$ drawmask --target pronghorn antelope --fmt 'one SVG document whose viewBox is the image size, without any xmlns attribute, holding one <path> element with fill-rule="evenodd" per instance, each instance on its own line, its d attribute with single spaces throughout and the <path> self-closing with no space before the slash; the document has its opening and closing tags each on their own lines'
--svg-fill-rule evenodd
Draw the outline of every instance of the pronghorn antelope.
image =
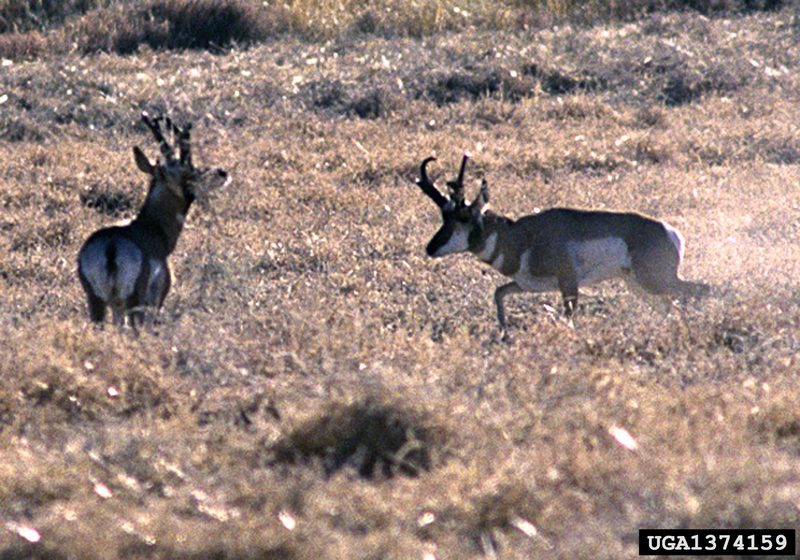
<svg viewBox="0 0 800 560">
<path fill-rule="evenodd" d="M 448 183 L 450 197 L 441 193 L 427 175 L 427 165 L 436 158 L 428 157 L 422 163 L 417 184 L 440 208 L 443 224 L 427 245 L 426 252 L 431 258 L 467 251 L 514 281 L 497 288 L 495 294 L 498 321 L 502 330 L 506 328 L 504 297 L 526 291 L 536 292 L 561 291 L 566 316 L 572 315 L 577 305 L 579 287 L 615 277 L 623 277 L 650 294 L 667 296 L 701 294 L 707 288 L 704 284 L 684 281 L 676 274 L 684 253 L 684 239 L 680 232 L 665 222 L 638 214 L 553 208 L 515 220 L 488 211 L 488 185 L 485 179 L 475 200 L 471 204 L 465 203 L 463 181 L 468 155 L 464 155 L 457 179 Z"/>
<path fill-rule="evenodd" d="M 133 153 L 138 169 L 150 176 L 149 190 L 143 205 L 135 219 L 127 225 L 101 229 L 92 234 L 83 245 L 78 256 L 78 274 L 87 297 L 90 319 L 95 322 L 103 322 L 107 307 L 111 307 L 114 324 L 123 325 L 127 315 L 133 328 L 144 321 L 146 308 L 160 308 L 170 288 L 171 280 L 167 258 L 174 250 L 189 208 L 195 199 L 227 182 L 228 174 L 223 169 L 196 168 L 192 162 L 190 139 L 190 123 L 181 129 L 168 118 L 158 117 L 153 119 L 143 112 L 142 119 L 157 141 L 164 160 L 152 164 L 139 147 L 133 147 Z M 161 129 L 161 121 L 165 120 L 167 137 L 172 134 L 173 144 L 169 143 Z M 176 158 L 175 142 L 179 152 Z"/>
</svg>

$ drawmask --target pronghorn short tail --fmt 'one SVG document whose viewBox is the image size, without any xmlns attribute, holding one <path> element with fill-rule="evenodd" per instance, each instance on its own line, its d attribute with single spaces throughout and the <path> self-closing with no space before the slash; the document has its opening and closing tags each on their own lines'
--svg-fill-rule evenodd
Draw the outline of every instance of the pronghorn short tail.
<svg viewBox="0 0 800 560">
<path fill-rule="evenodd" d="M 679 257 L 679 262 L 683 260 L 685 249 L 685 240 L 682 234 L 675 228 L 666 222 L 662 221 L 663 226 L 676 249 L 678 253 Z"/>
</svg>

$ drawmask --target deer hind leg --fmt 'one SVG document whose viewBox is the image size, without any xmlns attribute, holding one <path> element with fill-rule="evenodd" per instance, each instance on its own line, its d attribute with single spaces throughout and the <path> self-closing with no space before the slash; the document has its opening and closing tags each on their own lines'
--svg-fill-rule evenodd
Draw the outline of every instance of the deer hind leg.
<svg viewBox="0 0 800 560">
<path fill-rule="evenodd" d="M 112 306 L 112 321 L 114 325 L 121 328 L 124 326 L 127 313 L 123 307 Z"/>
<path fill-rule="evenodd" d="M 128 307 L 127 315 L 130 324 L 133 330 L 135 331 L 140 327 L 144 325 L 146 320 L 148 310 L 142 305 L 135 304 Z"/>
<path fill-rule="evenodd" d="M 105 319 L 108 297 L 110 279 L 108 277 L 106 264 L 104 259 L 105 247 L 98 243 L 83 246 L 79 255 L 78 273 L 80 282 L 87 299 L 89 315 L 92 322 L 101 324 Z"/>
<path fill-rule="evenodd" d="M 106 303 L 100 298 L 91 293 L 87 293 L 88 301 L 89 313 L 91 321 L 95 323 L 101 323 L 104 321 L 106 313 Z"/>
<path fill-rule="evenodd" d="M 80 273 L 80 280 L 87 298 L 90 320 L 95 323 L 102 323 L 105 319 L 107 303 L 102 298 L 96 295 L 87 279 Z"/>
<path fill-rule="evenodd" d="M 134 331 L 138 334 L 139 329 L 143 328 L 147 331 L 152 332 L 155 325 L 158 312 L 158 308 L 147 305 L 139 305 L 129 310 L 128 315 L 130 324 Z"/>
</svg>

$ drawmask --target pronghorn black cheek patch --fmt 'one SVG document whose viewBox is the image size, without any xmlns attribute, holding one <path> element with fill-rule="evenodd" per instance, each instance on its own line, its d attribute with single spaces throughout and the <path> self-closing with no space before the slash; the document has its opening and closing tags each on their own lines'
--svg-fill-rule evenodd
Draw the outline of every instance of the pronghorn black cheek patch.
<svg viewBox="0 0 800 560">
<path fill-rule="evenodd" d="M 268 452 L 268 463 L 290 465 L 307 464 L 317 460 L 321 461 L 324 474 L 328 476 L 343 468 L 351 468 L 365 479 L 390 478 L 396 475 L 417 476 L 432 469 L 440 460 L 441 451 L 445 442 L 444 430 L 433 425 L 423 415 L 388 404 L 367 401 L 349 405 L 332 405 L 325 413 L 301 426 L 276 444 Z"/>
<path fill-rule="evenodd" d="M 444 226 L 435 234 L 426 247 L 426 252 L 429 256 L 433 256 L 443 246 L 444 246 L 452 235 L 452 227 Z"/>
</svg>

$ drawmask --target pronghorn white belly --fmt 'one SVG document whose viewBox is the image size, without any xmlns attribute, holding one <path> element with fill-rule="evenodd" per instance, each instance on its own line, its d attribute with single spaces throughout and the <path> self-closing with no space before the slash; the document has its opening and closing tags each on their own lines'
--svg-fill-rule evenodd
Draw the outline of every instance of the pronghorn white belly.
<svg viewBox="0 0 800 560">
<path fill-rule="evenodd" d="M 527 250 L 523 254 L 520 260 L 520 267 L 517 273 L 513 277 L 516 284 L 526 291 L 539 292 L 558 291 L 558 281 L 555 276 L 541 277 L 533 276 L 530 272 L 530 261 L 531 251 Z"/>
<path fill-rule="evenodd" d="M 142 267 L 143 257 L 140 249 L 132 242 L 124 238 L 109 239 L 100 238 L 84 247 L 80 254 L 80 269 L 96 296 L 107 302 L 125 302 L 133 293 Z M 109 262 L 109 256 L 113 256 L 113 262 Z M 111 243 L 115 246 L 109 251 Z"/>
<path fill-rule="evenodd" d="M 621 237 L 609 237 L 597 239 L 567 242 L 567 252 L 572 262 L 579 284 L 585 285 L 620 276 L 627 270 L 631 269 L 631 260 L 627 245 Z"/>
</svg>

